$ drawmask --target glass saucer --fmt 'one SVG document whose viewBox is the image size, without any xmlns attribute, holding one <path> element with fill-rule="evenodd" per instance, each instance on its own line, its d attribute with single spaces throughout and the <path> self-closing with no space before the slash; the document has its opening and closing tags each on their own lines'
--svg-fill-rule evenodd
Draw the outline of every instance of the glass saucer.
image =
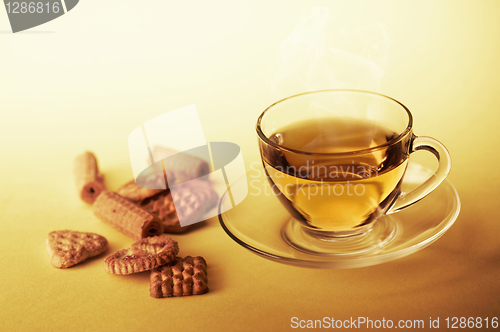
<svg viewBox="0 0 500 332">
<path fill-rule="evenodd" d="M 239 205 L 219 215 L 220 224 L 227 234 L 237 243 L 254 253 L 267 259 L 285 264 L 304 267 L 340 269 L 361 267 L 379 264 L 406 256 L 424 248 L 440 238 L 451 226 L 459 215 L 460 205 L 459 196 L 451 183 L 446 180 L 428 196 L 404 210 L 381 217 L 376 222 L 374 227 L 392 227 L 390 239 L 370 250 L 355 252 L 351 254 L 321 254 L 321 248 L 315 254 L 289 244 L 286 235 L 287 229 L 298 227 L 298 222 L 294 220 L 274 195 L 261 165 L 260 168 L 247 173 L 248 195 Z M 433 174 L 431 170 L 419 164 L 410 161 L 402 185 L 402 192 L 408 192 L 423 182 Z M 220 201 L 219 207 L 231 203 L 227 191 Z M 342 243 L 332 245 L 342 247 Z M 240 183 L 246 179 L 240 178 Z"/>
</svg>

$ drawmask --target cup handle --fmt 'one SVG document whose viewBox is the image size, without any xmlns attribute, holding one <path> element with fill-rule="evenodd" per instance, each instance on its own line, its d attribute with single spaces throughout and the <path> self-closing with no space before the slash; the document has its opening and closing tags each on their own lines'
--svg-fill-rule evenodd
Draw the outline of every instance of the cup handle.
<svg viewBox="0 0 500 332">
<path fill-rule="evenodd" d="M 410 192 L 400 195 L 394 204 L 386 214 L 397 212 L 419 201 L 435 189 L 448 175 L 451 169 L 451 157 L 445 146 L 438 141 L 430 137 L 421 136 L 413 138 L 410 153 L 420 150 L 425 150 L 430 152 L 437 158 L 439 163 L 438 168 L 432 176 L 422 184 Z"/>
</svg>

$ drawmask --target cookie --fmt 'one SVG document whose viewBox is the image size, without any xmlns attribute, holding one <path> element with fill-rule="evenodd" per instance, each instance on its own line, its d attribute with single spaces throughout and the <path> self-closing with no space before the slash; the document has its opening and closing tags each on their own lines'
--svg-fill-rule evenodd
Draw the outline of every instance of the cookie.
<svg viewBox="0 0 500 332">
<path fill-rule="evenodd" d="M 203 257 L 194 257 L 188 256 L 183 259 L 178 257 L 171 263 L 156 268 L 151 271 L 150 278 L 150 293 L 151 297 L 158 298 L 198 295 L 203 294 L 208 292 L 207 265 Z"/>
<path fill-rule="evenodd" d="M 80 198 L 87 203 L 93 204 L 96 199 L 105 188 L 103 175 L 99 173 L 96 156 L 91 152 L 86 152 L 76 158 L 74 164 L 74 170 L 75 182 Z"/>
<path fill-rule="evenodd" d="M 107 239 L 100 235 L 93 233 L 89 233 L 67 230 L 49 232 L 46 242 L 48 251 L 52 265 L 57 268 L 68 268 L 86 260 L 90 257 L 96 256 L 106 251 L 108 247 L 108 243 Z"/>
<path fill-rule="evenodd" d="M 145 199 L 153 196 L 161 192 L 165 191 L 165 189 L 150 189 L 141 187 L 136 184 L 135 180 L 131 180 L 116 191 L 119 195 L 131 201 L 135 202 L 139 202 Z"/>
<path fill-rule="evenodd" d="M 189 229 L 190 225 L 203 219 L 203 215 L 215 206 L 218 200 L 218 195 L 212 188 L 209 182 L 198 180 L 193 180 L 174 186 L 173 192 L 167 191 L 158 194 L 142 201 L 138 205 L 145 210 L 161 220 L 163 223 L 165 233 L 184 233 Z M 181 215 L 186 226 L 181 225 L 179 219 L 178 211 L 180 211 Z M 176 197 L 175 204 L 172 194 Z"/>
<path fill-rule="evenodd" d="M 116 193 L 112 192 L 104 191 L 96 200 L 93 206 L 93 212 L 99 219 L 132 238 L 138 240 L 146 237 L 159 235 L 163 233 L 163 224 L 159 219 Z"/>
<path fill-rule="evenodd" d="M 169 184 L 175 184 L 205 176 L 210 173 L 210 167 L 207 161 L 196 156 L 183 152 L 176 151 L 162 146 L 154 146 L 152 150 L 152 154 L 154 157 L 155 161 L 163 160 L 165 167 L 166 176 L 169 180 Z"/>
<path fill-rule="evenodd" d="M 157 195 L 147 199 L 138 205 L 148 212 L 157 217 L 162 221 L 165 233 L 171 233 L 178 234 L 186 232 L 190 227 L 189 225 L 184 227 L 181 226 L 176 211 L 170 192 L 164 192 Z"/>
<path fill-rule="evenodd" d="M 218 199 L 218 194 L 214 191 L 210 182 L 199 180 L 191 180 L 171 188 L 171 192 L 172 198 L 175 203 L 176 212 L 182 226 L 183 225 L 189 225 L 197 222 L 203 220 L 203 216 L 214 207 L 216 206 Z"/>
<path fill-rule="evenodd" d="M 107 272 L 114 274 L 125 275 L 150 270 L 162 265 L 172 262 L 175 258 L 179 251 L 178 243 L 173 239 L 163 236 L 156 236 L 143 239 L 133 244 L 130 248 L 121 250 L 112 255 L 108 256 L 105 260 L 104 267 Z"/>
</svg>

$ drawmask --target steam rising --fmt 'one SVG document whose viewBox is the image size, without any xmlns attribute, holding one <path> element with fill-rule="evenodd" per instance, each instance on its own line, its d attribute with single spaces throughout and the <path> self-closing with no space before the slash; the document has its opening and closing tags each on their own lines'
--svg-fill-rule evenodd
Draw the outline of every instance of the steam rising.
<svg viewBox="0 0 500 332">
<path fill-rule="evenodd" d="M 312 11 L 312 15 L 302 18 L 299 25 L 280 45 L 281 61 L 278 71 L 272 83 L 272 90 L 283 96 L 287 96 L 308 91 L 343 88 L 367 90 L 377 92 L 381 92 L 380 82 L 385 72 L 389 54 L 390 40 L 387 27 L 379 23 L 375 23 L 357 28 L 351 31 L 345 31 L 341 29 L 329 29 L 330 17 L 328 8 L 315 7 Z"/>
</svg>

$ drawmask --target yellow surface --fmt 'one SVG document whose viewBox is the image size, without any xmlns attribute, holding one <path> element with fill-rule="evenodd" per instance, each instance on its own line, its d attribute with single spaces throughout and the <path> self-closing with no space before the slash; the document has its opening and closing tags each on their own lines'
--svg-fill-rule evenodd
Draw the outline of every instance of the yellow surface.
<svg viewBox="0 0 500 332">
<path fill-rule="evenodd" d="M 366 317 L 371 319 L 414 320 L 440 317 L 442 328 L 446 317 L 500 317 L 500 253 L 498 201 L 500 197 L 500 163 L 498 127 L 500 123 L 500 2 L 496 1 L 154 1 L 82 0 L 71 12 L 54 21 L 19 34 L 11 34 L 6 12 L 0 9 L 0 263 L 0 330 L 15 331 L 25 330 L 188 331 L 270 331 L 291 329 L 291 317 L 303 319 Z M 114 190 L 132 177 L 127 146 L 128 134 L 141 123 L 168 110 L 195 103 L 208 141 L 230 141 L 240 145 L 247 165 L 259 159 L 254 128 L 259 112 L 280 98 L 269 89 L 279 63 L 279 44 L 298 24 L 299 12 L 313 6 L 329 6 L 334 29 L 353 28 L 376 22 L 384 24 L 391 32 L 391 52 L 381 84 L 382 92 L 403 102 L 413 111 L 416 134 L 432 136 L 444 143 L 452 154 L 453 168 L 449 178 L 459 192 L 463 205 L 459 219 L 443 237 L 429 247 L 410 256 L 381 265 L 349 270 L 318 270 L 292 267 L 267 261 L 243 249 L 226 235 L 214 218 L 187 235 L 173 236 L 181 246 L 181 255 L 204 255 L 209 265 L 209 293 L 202 296 L 159 300 L 149 297 L 148 273 L 119 277 L 106 273 L 102 267 L 104 255 L 64 271 L 51 267 L 45 247 L 46 234 L 61 228 L 100 233 L 110 241 L 108 254 L 131 245 L 133 241 L 94 218 L 90 207 L 78 199 L 73 183 L 72 164 L 74 157 L 85 150 L 95 151 L 108 188 Z"/>
</svg>

